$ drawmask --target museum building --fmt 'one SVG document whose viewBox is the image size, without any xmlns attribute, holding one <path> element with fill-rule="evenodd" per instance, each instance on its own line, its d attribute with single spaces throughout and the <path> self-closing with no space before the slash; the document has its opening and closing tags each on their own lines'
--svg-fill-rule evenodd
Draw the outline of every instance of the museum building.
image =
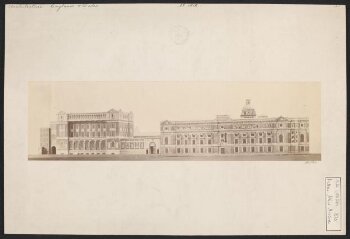
<svg viewBox="0 0 350 239">
<path fill-rule="evenodd" d="M 160 123 L 160 136 L 134 136 L 134 127 L 133 113 L 112 109 L 106 112 L 98 113 L 66 113 L 62 111 L 57 114 L 57 120 L 51 123 L 49 128 L 41 128 L 40 137 L 41 154 L 58 154 L 62 155 L 93 154 L 159 154 L 172 156 L 177 155 L 200 155 L 223 154 L 303 154 L 309 152 L 309 118 L 288 118 L 283 116 L 272 118 L 264 116 L 257 116 L 250 100 L 246 100 L 239 119 L 232 119 L 227 115 L 219 115 L 213 120 L 181 121 L 173 121 L 165 120 Z"/>
<path fill-rule="evenodd" d="M 240 119 L 232 119 L 227 115 L 219 115 L 213 120 L 183 121 L 170 121 L 168 120 L 161 122 L 161 154 L 170 155 L 205 155 L 216 154 L 280 154 L 309 153 L 309 122 L 308 118 L 291 118 L 283 117 L 269 118 L 265 116 L 257 117 L 255 110 L 251 105 L 251 101 L 248 99 L 241 112 Z"/>
<path fill-rule="evenodd" d="M 50 128 L 42 128 L 40 136 L 41 154 L 57 154 L 64 155 L 71 154 L 75 155 L 80 154 L 119 154 L 123 153 L 128 154 L 159 154 L 160 150 L 159 146 L 159 136 L 134 136 L 134 130 L 133 113 L 112 109 L 107 112 L 95 113 L 66 113 L 62 111 L 57 114 L 57 120 L 50 123 Z"/>
</svg>

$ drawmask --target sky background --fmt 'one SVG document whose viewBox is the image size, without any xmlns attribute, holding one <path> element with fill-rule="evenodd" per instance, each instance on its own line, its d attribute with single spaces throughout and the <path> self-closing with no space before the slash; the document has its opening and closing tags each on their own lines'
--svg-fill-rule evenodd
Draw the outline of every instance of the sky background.
<svg viewBox="0 0 350 239">
<path fill-rule="evenodd" d="M 105 112 L 113 108 L 117 110 L 130 111 L 134 112 L 135 133 L 143 135 L 148 134 L 159 134 L 160 120 L 204 120 L 215 119 L 216 115 L 226 114 L 235 119 L 240 117 L 241 109 L 245 103 L 245 99 L 251 99 L 257 115 L 266 115 L 270 117 L 284 116 L 289 117 L 310 117 L 310 146 L 312 152 L 320 152 L 320 84 L 316 82 L 281 83 L 273 82 L 251 82 L 247 83 L 227 82 L 81 82 L 29 82 L 29 103 L 28 107 L 29 131 L 29 153 L 34 154 L 38 152 L 40 140 L 40 127 L 48 127 L 50 121 L 55 121 L 57 113 L 62 110 L 68 113 L 79 112 Z"/>
</svg>

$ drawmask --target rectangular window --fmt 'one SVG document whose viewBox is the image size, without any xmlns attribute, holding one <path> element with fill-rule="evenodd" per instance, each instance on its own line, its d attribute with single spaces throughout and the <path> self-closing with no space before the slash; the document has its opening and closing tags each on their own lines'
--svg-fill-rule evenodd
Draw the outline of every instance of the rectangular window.
<svg viewBox="0 0 350 239">
<path fill-rule="evenodd" d="M 234 140 L 235 144 L 238 144 L 238 139 L 236 139 Z"/>
<path fill-rule="evenodd" d="M 255 142 L 254 138 L 252 138 L 251 141 L 252 144 L 256 143 Z"/>
<path fill-rule="evenodd" d="M 251 147 L 251 152 L 255 152 L 255 148 L 253 147 Z"/>
<path fill-rule="evenodd" d="M 235 152 L 238 153 L 238 147 L 235 147 Z"/>
<path fill-rule="evenodd" d="M 211 142 L 211 139 L 208 139 L 208 143 L 210 146 Z"/>
<path fill-rule="evenodd" d="M 243 144 L 246 144 L 246 139 L 243 139 Z"/>
<path fill-rule="evenodd" d="M 185 153 L 188 153 L 188 148 L 185 148 Z"/>
<path fill-rule="evenodd" d="M 203 144 L 203 140 L 200 140 L 200 144 L 202 145 Z"/>
<path fill-rule="evenodd" d="M 263 139 L 261 138 L 259 138 L 259 142 L 260 144 L 263 143 Z"/>
<path fill-rule="evenodd" d="M 180 153 L 180 148 L 177 148 L 177 153 Z"/>
<path fill-rule="evenodd" d="M 168 148 L 165 148 L 165 152 L 167 155 L 168 151 Z"/>
<path fill-rule="evenodd" d="M 303 152 L 304 152 L 304 146 L 300 146 L 300 151 Z"/>
<path fill-rule="evenodd" d="M 204 149 L 202 147 L 201 149 L 201 153 L 204 153 Z"/>
<path fill-rule="evenodd" d="M 259 152 L 263 152 L 263 147 L 259 147 Z"/>
<path fill-rule="evenodd" d="M 271 143 L 272 139 L 271 141 L 271 138 L 268 138 L 268 143 Z"/>
<path fill-rule="evenodd" d="M 193 147 L 192 152 L 195 153 L 195 148 L 194 149 Z"/>
<path fill-rule="evenodd" d="M 243 147 L 243 152 L 246 152 L 246 147 Z"/>
<path fill-rule="evenodd" d="M 192 144 L 195 144 L 195 140 L 192 140 Z"/>
<path fill-rule="evenodd" d="M 279 150 L 281 151 L 279 152 L 283 152 L 283 146 L 280 146 Z"/>
<path fill-rule="evenodd" d="M 177 144 L 180 145 L 180 140 L 177 140 Z"/>
<path fill-rule="evenodd" d="M 268 152 L 272 152 L 272 149 L 270 145 L 268 148 Z"/>
<path fill-rule="evenodd" d="M 208 153 L 211 153 L 211 148 L 208 148 Z"/>
</svg>

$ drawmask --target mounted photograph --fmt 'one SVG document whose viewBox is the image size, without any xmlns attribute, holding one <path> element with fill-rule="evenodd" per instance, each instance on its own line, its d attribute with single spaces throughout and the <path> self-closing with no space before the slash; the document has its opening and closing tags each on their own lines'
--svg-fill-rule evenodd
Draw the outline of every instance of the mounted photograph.
<svg viewBox="0 0 350 239">
<path fill-rule="evenodd" d="M 29 82 L 29 155 L 28 160 L 219 160 L 244 160 L 248 161 L 261 160 L 293 160 L 298 161 L 321 160 L 320 147 L 320 83 L 282 83 L 272 82 L 260 83 L 202 82 Z"/>
<path fill-rule="evenodd" d="M 4 111 L 4 233 L 18 235 L 94 235 L 201 236 L 346 235 L 346 148 L 347 139 L 346 62 L 346 6 L 337 5 L 289 4 L 220 4 L 192 3 L 80 4 L 6 4 L 5 28 Z"/>
</svg>

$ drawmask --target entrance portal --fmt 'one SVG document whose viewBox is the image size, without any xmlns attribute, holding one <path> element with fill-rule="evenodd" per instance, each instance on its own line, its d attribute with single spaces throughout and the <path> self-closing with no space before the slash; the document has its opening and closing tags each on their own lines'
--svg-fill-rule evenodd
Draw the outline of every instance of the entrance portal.
<svg viewBox="0 0 350 239">
<path fill-rule="evenodd" d="M 56 147 L 54 146 L 52 146 L 51 150 L 51 154 L 56 154 Z"/>
<path fill-rule="evenodd" d="M 155 154 L 156 152 L 156 144 L 153 142 L 151 142 L 149 146 L 149 153 L 151 154 Z"/>
</svg>

